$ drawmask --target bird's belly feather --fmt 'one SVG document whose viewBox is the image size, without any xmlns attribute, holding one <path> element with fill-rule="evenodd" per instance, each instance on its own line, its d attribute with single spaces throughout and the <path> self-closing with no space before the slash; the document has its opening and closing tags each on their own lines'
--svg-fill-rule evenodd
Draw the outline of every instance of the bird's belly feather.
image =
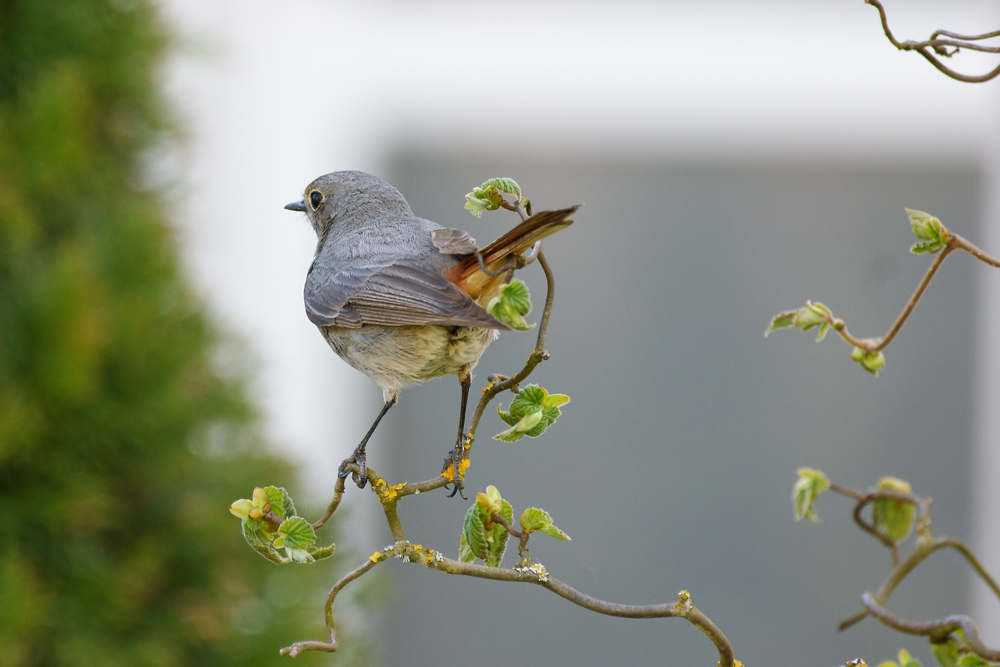
<svg viewBox="0 0 1000 667">
<path fill-rule="evenodd" d="M 494 336 L 493 330 L 476 328 L 432 325 L 393 327 L 366 325 L 359 328 L 343 328 L 334 326 L 318 327 L 335 352 L 351 366 L 369 376 L 383 391 L 402 389 L 415 383 L 436 377 L 456 374 L 466 363 L 474 367 Z"/>
</svg>

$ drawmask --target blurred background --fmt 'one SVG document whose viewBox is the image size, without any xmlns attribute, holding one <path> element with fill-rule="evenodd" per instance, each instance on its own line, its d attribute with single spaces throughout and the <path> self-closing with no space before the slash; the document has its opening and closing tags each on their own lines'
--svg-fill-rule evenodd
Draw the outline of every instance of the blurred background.
<svg viewBox="0 0 1000 667">
<path fill-rule="evenodd" d="M 545 243 L 559 287 L 547 345 L 554 355 L 532 379 L 574 398 L 559 423 L 538 440 L 502 443 L 480 437 L 467 482 L 471 492 L 493 483 L 515 507 L 544 506 L 574 541 L 533 544 L 532 553 L 555 576 L 592 595 L 628 604 L 670 601 L 682 587 L 727 634 L 744 664 L 840 664 L 859 655 L 876 664 L 904 647 L 930 662 L 925 644 L 867 621 L 840 635 L 835 627 L 888 572 L 888 554 L 853 526 L 847 501 L 823 497 L 820 526 L 794 524 L 788 499 L 796 467 L 819 467 L 844 486 L 866 487 L 886 473 L 903 477 L 934 499 L 935 532 L 967 539 L 992 573 L 1000 573 L 1000 339 L 1000 276 L 960 254 L 949 259 L 888 355 L 878 380 L 856 368 L 845 344 L 788 331 L 762 337 L 771 316 L 811 299 L 825 302 L 859 335 L 881 336 L 911 294 L 930 260 L 915 256 L 903 206 L 926 210 L 988 251 L 1000 252 L 1000 83 L 960 84 L 887 44 L 874 9 L 858 1 L 531 3 L 479 6 L 447 1 L 349 3 L 163 0 L 157 3 L 77 0 L 60 3 L 14 3 L 0 10 L 0 269 L 0 497 L 13 524 L 0 542 L 0 664 L 269 664 L 288 641 L 322 637 L 322 600 L 331 582 L 391 539 L 369 492 L 347 491 L 337 532 L 339 555 L 311 568 L 276 568 L 246 549 L 225 506 L 263 482 L 288 486 L 306 507 L 328 502 L 338 463 L 353 449 L 380 406 L 377 387 L 338 359 L 303 315 L 300 290 L 316 243 L 305 217 L 282 210 L 317 175 L 339 169 L 369 170 L 399 187 L 417 213 L 489 242 L 517 221 L 502 210 L 477 220 L 463 210 L 464 194 L 490 176 L 515 177 L 539 210 L 584 202 L 574 227 Z M 334 611 L 347 653 L 301 658 L 318 663 L 579 664 L 633 663 L 712 664 L 718 657 L 703 636 L 681 621 L 621 621 L 581 611 L 541 590 L 437 576 L 420 568 L 385 566 L 377 583 Z M 369 463 L 395 481 L 433 478 L 453 440 L 458 382 L 442 379 L 403 393 L 372 442 Z M 917 620 L 956 611 L 975 614 L 987 642 L 1000 643 L 1000 604 L 948 555 L 922 565 L 889 604 Z M 916 40 L 941 27 L 972 34 L 1000 26 L 1000 8 L 988 0 L 942 2 L 886 2 L 895 34 Z M 409 539 L 455 555 L 466 502 L 435 493 L 401 507 Z M 533 340 L 511 332 L 484 355 L 476 380 L 519 368 Z M 545 291 L 536 267 L 524 272 L 539 307 Z M 964 54 L 964 70 L 985 71 L 996 64 Z M 501 421 L 487 414 L 481 434 L 502 431 Z"/>
</svg>

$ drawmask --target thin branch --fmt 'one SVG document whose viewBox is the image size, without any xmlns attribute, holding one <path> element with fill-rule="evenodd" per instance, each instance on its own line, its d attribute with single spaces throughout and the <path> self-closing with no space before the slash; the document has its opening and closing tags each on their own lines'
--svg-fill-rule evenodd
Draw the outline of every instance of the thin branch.
<svg viewBox="0 0 1000 667">
<path fill-rule="evenodd" d="M 1000 37 L 1000 30 L 973 36 L 967 36 L 945 30 L 937 30 L 932 33 L 931 37 L 932 41 L 941 35 L 964 41 L 975 41 L 993 38 L 996 37 Z M 998 47 L 994 50 L 1000 52 L 1000 47 Z"/>
<path fill-rule="evenodd" d="M 484 390 L 471 418 L 467 438 L 470 444 L 465 453 L 467 458 L 475 437 L 478 426 L 486 407 L 498 394 L 515 387 L 530 375 L 538 364 L 549 358 L 549 354 L 544 348 L 545 339 L 553 305 L 555 288 L 553 271 L 545 256 L 543 251 L 539 250 L 537 260 L 545 273 L 547 284 L 547 291 L 544 309 L 538 327 L 538 335 L 535 346 L 522 370 L 514 376 L 498 382 L 490 382 Z"/>
<path fill-rule="evenodd" d="M 898 333 L 922 296 L 928 285 L 945 259 L 956 247 L 949 242 L 937 255 L 912 296 L 897 319 L 883 337 L 879 339 L 859 339 L 850 334 L 845 326 L 837 331 L 845 341 L 868 352 L 877 352 L 886 348 Z"/>
<path fill-rule="evenodd" d="M 908 493 L 886 489 L 873 488 L 864 493 L 856 489 L 841 486 L 831 482 L 829 489 L 858 501 L 852 515 L 856 524 L 881 542 L 892 551 L 892 567 L 897 568 L 899 564 L 898 548 L 895 541 L 875 528 L 874 524 L 865 521 L 861 514 L 864 508 L 872 502 L 882 499 L 890 499 L 906 501 L 914 505 L 917 510 L 916 524 L 918 532 L 926 539 L 930 539 L 929 527 L 930 523 L 929 510 L 931 499 Z"/>
<path fill-rule="evenodd" d="M 943 641 L 954 633 L 962 632 L 964 636 L 956 636 L 957 641 L 964 643 L 979 657 L 989 661 L 1000 661 L 1000 650 L 989 649 L 980 638 L 977 626 L 971 617 L 963 614 L 956 614 L 925 622 L 915 622 L 902 619 L 888 611 L 867 591 L 862 594 L 863 603 L 871 615 L 887 625 L 903 633 L 929 637 L 933 640 Z"/>
<path fill-rule="evenodd" d="M 1000 602 L 1000 585 L 986 571 L 964 543 L 959 540 L 947 539 L 943 539 L 942 542 L 946 542 L 953 548 L 966 558 L 972 568 L 991 589 Z"/>
<path fill-rule="evenodd" d="M 862 501 L 857 504 L 853 513 L 853 517 L 856 524 L 866 532 L 870 534 L 880 541 L 885 546 L 890 549 L 893 568 L 897 567 L 899 563 L 899 553 L 897 545 L 893 540 L 876 529 L 873 524 L 866 522 L 861 515 L 863 508 L 867 505 L 867 501 Z"/>
<path fill-rule="evenodd" d="M 338 477 L 335 487 L 335 491 L 334 496 L 322 517 L 312 524 L 313 531 L 318 530 L 332 517 L 340 503 L 345 490 L 346 478 Z"/>
<path fill-rule="evenodd" d="M 1000 75 L 1000 65 L 989 72 L 982 75 L 965 75 L 953 70 L 942 63 L 924 48 L 915 48 L 913 49 L 931 63 L 934 67 L 947 76 L 956 80 L 968 83 L 982 83 L 993 79 Z"/>
<path fill-rule="evenodd" d="M 689 621 L 712 641 L 718 651 L 722 667 L 734 667 L 734 654 L 730 642 L 716 625 L 691 603 L 688 591 L 681 591 L 677 602 L 654 605 L 626 605 L 600 600 L 584 593 L 550 576 L 541 565 L 511 569 L 503 569 L 472 563 L 466 563 L 444 557 L 440 552 L 406 542 L 400 542 L 372 556 L 369 561 L 337 582 L 328 596 L 326 607 L 327 627 L 330 633 L 330 642 L 305 641 L 296 643 L 281 650 L 281 654 L 294 657 L 308 650 L 331 652 L 338 650 L 331 608 L 337 593 L 346 585 L 369 571 L 377 564 L 393 556 L 407 562 L 418 562 L 430 569 L 452 574 L 499 581 L 528 583 L 540 586 L 579 606 L 603 615 L 627 618 L 653 618 L 680 617 Z"/>
<path fill-rule="evenodd" d="M 976 558 L 962 541 L 952 538 L 941 538 L 930 542 L 918 543 L 913 552 L 901 563 L 895 567 L 874 597 L 877 602 L 884 605 L 894 591 L 906 577 L 921 563 L 928 557 L 939 550 L 950 548 L 959 552 L 967 561 L 973 569 L 1000 600 L 1000 586 L 985 570 Z M 869 610 L 863 610 L 858 614 L 842 621 L 837 628 L 841 631 L 845 630 L 864 619 L 868 614 Z"/>
<path fill-rule="evenodd" d="M 524 566 L 533 564 L 530 554 L 527 548 L 528 541 L 530 537 L 530 532 L 524 531 L 519 531 L 512 526 L 503 516 L 495 512 L 491 516 L 491 520 L 501 525 L 505 528 L 509 535 L 518 538 L 519 542 L 518 549 L 518 553 L 521 559 L 519 565 Z"/>
<path fill-rule="evenodd" d="M 332 605 L 337 595 L 346 585 L 359 578 L 375 567 L 382 559 L 376 560 L 369 559 L 365 564 L 344 576 L 333 586 L 328 595 L 325 605 L 325 621 L 330 637 L 330 642 L 310 641 L 297 642 L 288 647 L 280 649 L 280 655 L 294 658 L 306 651 L 314 650 L 324 652 L 335 652 L 338 648 L 335 626 L 332 613 Z"/>
<path fill-rule="evenodd" d="M 501 268 L 495 271 L 490 269 L 485 266 L 481 252 L 478 249 L 475 254 L 480 270 L 490 276 L 497 276 L 505 273 L 515 268 L 517 264 L 517 256 L 513 255 L 508 256 Z"/>
<path fill-rule="evenodd" d="M 875 352 L 880 351 L 887 347 L 899 331 L 923 294 L 929 283 L 947 256 L 954 250 L 954 246 L 949 245 L 941 250 L 929 268 L 921 282 L 912 296 L 895 322 L 886 334 L 876 346 L 869 351 Z"/>
<path fill-rule="evenodd" d="M 989 255 L 960 235 L 953 234 L 949 244 L 956 248 L 964 250 L 983 262 L 996 268 L 1000 268 L 1000 260 Z"/>
<path fill-rule="evenodd" d="M 892 571 L 878 591 L 876 598 L 881 604 L 885 604 L 898 585 L 922 562 L 929 556 L 938 550 L 948 547 L 947 540 L 939 540 L 929 544 L 918 545 L 910 555 L 896 567 Z M 869 612 L 863 611 L 858 615 L 845 620 L 837 627 L 842 632 L 865 618 Z"/>
<path fill-rule="evenodd" d="M 1000 47 L 994 47 L 950 39 L 939 39 L 934 38 L 920 42 L 906 42 L 905 44 L 914 50 L 921 48 L 932 48 L 937 53 L 945 57 L 950 57 L 956 53 L 962 48 L 985 53 L 1000 53 Z M 983 36 L 979 36 L 980 39 L 986 39 L 994 35 L 988 34 Z M 951 53 L 945 49 L 949 46 L 956 47 Z M 938 30 L 934 34 L 945 34 L 949 31 L 944 31 Z"/>
<path fill-rule="evenodd" d="M 880 0 L 865 0 L 866 4 L 876 7 L 879 14 L 883 30 L 888 40 L 899 50 L 917 52 L 941 72 L 950 77 L 963 82 L 974 83 L 981 83 L 992 79 L 1000 75 L 1000 65 L 988 73 L 981 75 L 965 75 L 950 69 L 934 56 L 928 49 L 933 49 L 939 54 L 945 57 L 950 57 L 960 48 L 989 53 L 1000 53 L 1000 47 L 991 47 L 970 43 L 981 40 L 1000 36 L 1000 31 L 991 32 L 980 35 L 965 37 L 948 31 L 938 30 L 932 33 L 930 41 L 919 42 L 911 41 L 900 42 L 894 36 L 888 25 L 886 14 Z M 942 40 L 935 39 L 941 34 L 962 41 Z M 955 51 L 947 52 L 946 46 L 955 46 Z"/>
</svg>

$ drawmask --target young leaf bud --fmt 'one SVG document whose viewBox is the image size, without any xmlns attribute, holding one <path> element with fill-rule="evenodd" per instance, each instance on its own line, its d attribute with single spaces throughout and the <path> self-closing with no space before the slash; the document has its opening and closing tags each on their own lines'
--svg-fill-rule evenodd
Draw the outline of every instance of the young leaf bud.
<svg viewBox="0 0 1000 667">
<path fill-rule="evenodd" d="M 799 468 L 797 472 L 798 478 L 793 488 L 793 503 L 796 521 L 805 518 L 812 522 L 820 522 L 813 505 L 818 495 L 830 487 L 830 481 L 822 471 L 809 468 Z"/>
<path fill-rule="evenodd" d="M 851 358 L 860 364 L 862 368 L 873 375 L 877 376 L 879 370 L 885 366 L 885 359 L 884 355 L 881 351 L 875 352 L 868 352 L 861 348 L 855 347 L 852 352 Z"/>
<path fill-rule="evenodd" d="M 908 537 L 914 525 L 916 514 L 916 508 L 913 503 L 905 500 L 891 499 L 886 498 L 874 501 L 872 511 L 873 522 L 876 529 L 894 542 L 901 542 Z M 889 490 L 904 493 L 910 493 L 912 488 L 909 482 L 893 477 L 887 476 L 880 479 L 877 488 L 881 490 Z"/>
<path fill-rule="evenodd" d="M 253 502 L 248 499 L 240 499 L 229 506 L 229 511 L 234 515 L 242 519 L 247 519 L 251 510 L 253 507 Z"/>
</svg>

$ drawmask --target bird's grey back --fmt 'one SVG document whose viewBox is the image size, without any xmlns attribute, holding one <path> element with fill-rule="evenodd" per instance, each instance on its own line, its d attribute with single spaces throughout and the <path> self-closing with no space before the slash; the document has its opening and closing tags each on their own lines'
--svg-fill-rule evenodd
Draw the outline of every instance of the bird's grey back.
<svg viewBox="0 0 1000 667">
<path fill-rule="evenodd" d="M 306 197 L 312 190 L 318 190 L 326 195 L 325 203 L 311 218 L 318 237 L 315 266 L 338 270 L 383 264 L 400 259 L 423 259 L 443 271 L 455 263 L 455 258 L 441 254 L 431 241 L 431 233 L 442 227 L 431 221 L 416 217 L 401 193 L 382 179 L 367 173 L 355 171 L 341 171 L 321 176 L 306 188 Z"/>
</svg>

